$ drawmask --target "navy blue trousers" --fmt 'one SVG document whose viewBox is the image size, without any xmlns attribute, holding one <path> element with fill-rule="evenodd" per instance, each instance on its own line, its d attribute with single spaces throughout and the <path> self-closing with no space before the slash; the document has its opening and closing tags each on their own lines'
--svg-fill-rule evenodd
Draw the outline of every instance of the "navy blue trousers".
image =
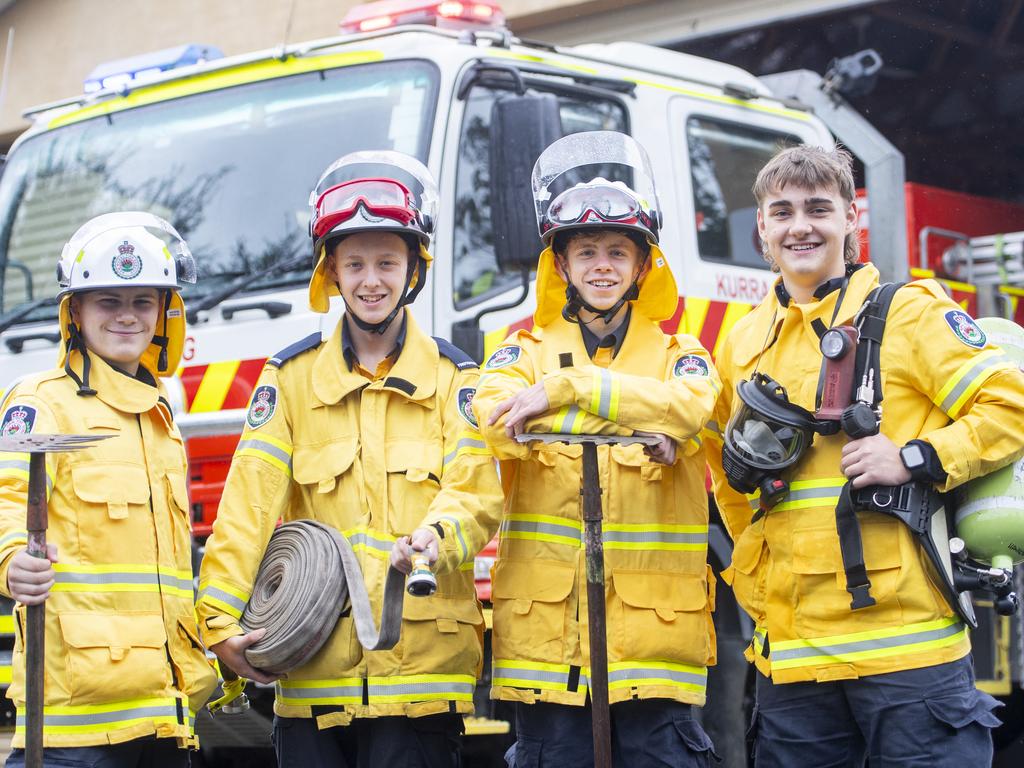
<svg viewBox="0 0 1024 768">
<path fill-rule="evenodd" d="M 613 763 L 617 768 L 708 768 L 713 757 L 717 760 L 711 740 L 693 717 L 690 705 L 663 699 L 647 699 L 611 704 L 612 743 Z M 590 706 L 572 706 L 546 703 L 520 704 L 516 705 L 517 741 L 505 756 L 510 768 L 593 768 L 594 760 Z"/>
<path fill-rule="evenodd" d="M 461 768 L 461 738 L 464 728 L 462 715 L 445 713 L 416 718 L 398 716 L 354 719 L 349 726 L 318 729 L 313 718 L 274 718 L 273 740 L 279 768 Z"/>
<path fill-rule="evenodd" d="M 66 748 L 44 748 L 43 759 L 45 768 L 188 768 L 190 763 L 188 750 L 179 748 L 176 739 L 148 737 L 117 744 Z M 6 768 L 22 768 L 25 764 L 24 749 L 13 749 L 5 764 Z"/>
<path fill-rule="evenodd" d="M 751 730 L 756 768 L 860 768 L 867 761 L 870 768 L 974 768 L 991 765 L 993 750 L 990 730 L 1001 723 L 992 711 L 1001 703 L 976 688 L 973 666 L 969 656 L 954 662 L 924 668 L 838 681 L 776 684 L 762 674 L 757 675 L 755 710 Z"/>
</svg>

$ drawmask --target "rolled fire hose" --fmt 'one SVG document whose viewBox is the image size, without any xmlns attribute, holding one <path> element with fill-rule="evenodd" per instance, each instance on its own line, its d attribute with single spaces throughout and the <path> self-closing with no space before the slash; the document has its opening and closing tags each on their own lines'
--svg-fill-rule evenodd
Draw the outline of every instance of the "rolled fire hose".
<svg viewBox="0 0 1024 768">
<path fill-rule="evenodd" d="M 271 538 L 258 571 L 253 590 L 240 622 L 244 633 L 263 627 L 267 630 L 263 638 L 245 650 L 247 661 L 254 667 L 276 675 L 283 674 L 304 664 L 320 649 L 330 636 L 346 604 L 350 600 L 358 639 L 366 650 L 386 650 L 394 647 L 400 638 L 405 575 L 391 566 L 388 571 L 385 586 L 380 627 L 378 632 L 359 564 L 351 545 L 343 535 L 331 527 L 312 520 L 304 519 L 281 524 Z M 213 711 L 220 709 L 240 695 L 244 687 L 244 680 L 224 684 L 224 696 L 208 706 Z"/>
</svg>

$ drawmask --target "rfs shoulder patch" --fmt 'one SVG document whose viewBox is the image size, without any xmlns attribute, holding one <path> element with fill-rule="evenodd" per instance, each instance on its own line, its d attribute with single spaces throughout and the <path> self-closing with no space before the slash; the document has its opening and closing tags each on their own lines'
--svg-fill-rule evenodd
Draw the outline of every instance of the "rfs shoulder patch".
<svg viewBox="0 0 1024 768">
<path fill-rule="evenodd" d="M 274 386 L 262 385 L 255 390 L 246 417 L 247 424 L 252 429 L 256 429 L 267 423 L 272 417 L 276 409 L 277 391 Z"/>
<path fill-rule="evenodd" d="M 984 332 L 967 313 L 961 310 L 950 310 L 943 315 L 947 323 L 958 340 L 971 347 L 979 349 L 983 348 L 987 342 L 987 338 Z"/>
<path fill-rule="evenodd" d="M 692 376 L 698 376 L 705 377 L 709 376 L 709 368 L 707 362 L 698 356 L 694 355 L 685 355 L 677 360 L 673 369 L 673 375 L 677 378 Z"/>
<path fill-rule="evenodd" d="M 34 427 L 37 413 L 35 408 L 23 405 L 14 405 L 9 408 L 4 415 L 0 429 L 0 437 L 12 437 L 30 434 Z"/>
<path fill-rule="evenodd" d="M 479 429 L 478 423 L 472 409 L 472 401 L 477 389 L 470 387 L 461 387 L 457 393 L 457 404 L 460 415 L 475 429 Z"/>
<path fill-rule="evenodd" d="M 513 364 L 518 361 L 521 353 L 521 347 L 514 345 L 509 345 L 498 349 L 492 354 L 485 364 L 485 368 L 490 369 L 495 369 L 505 367 Z"/>
</svg>

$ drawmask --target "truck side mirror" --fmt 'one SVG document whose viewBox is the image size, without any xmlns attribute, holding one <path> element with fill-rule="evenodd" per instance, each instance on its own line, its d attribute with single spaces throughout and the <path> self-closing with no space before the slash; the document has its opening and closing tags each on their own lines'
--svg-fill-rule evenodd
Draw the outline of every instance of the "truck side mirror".
<svg viewBox="0 0 1024 768">
<path fill-rule="evenodd" d="M 531 175 L 534 163 L 543 150 L 562 135 L 558 99 L 554 94 L 529 91 L 522 95 L 509 94 L 496 100 L 492 107 L 490 130 L 490 195 L 495 254 L 499 267 L 504 271 L 528 270 L 533 267 L 542 248 L 542 243 L 537 230 L 535 210 L 531 189 Z"/>
</svg>

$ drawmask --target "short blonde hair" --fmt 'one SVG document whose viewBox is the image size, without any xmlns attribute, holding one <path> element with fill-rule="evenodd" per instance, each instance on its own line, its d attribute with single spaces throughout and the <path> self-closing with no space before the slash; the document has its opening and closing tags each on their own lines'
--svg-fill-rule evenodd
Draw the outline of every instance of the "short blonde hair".
<svg viewBox="0 0 1024 768">
<path fill-rule="evenodd" d="M 856 194 L 851 154 L 841 147 L 830 150 L 806 145 L 800 145 L 780 150 L 760 171 L 752 188 L 759 209 L 769 195 L 791 184 L 807 189 L 828 188 L 837 190 L 848 207 L 853 202 Z M 844 243 L 844 259 L 847 264 L 854 264 L 859 261 L 860 251 L 859 233 L 855 231 L 846 236 Z M 765 258 L 775 272 L 779 270 L 766 252 Z"/>
</svg>

